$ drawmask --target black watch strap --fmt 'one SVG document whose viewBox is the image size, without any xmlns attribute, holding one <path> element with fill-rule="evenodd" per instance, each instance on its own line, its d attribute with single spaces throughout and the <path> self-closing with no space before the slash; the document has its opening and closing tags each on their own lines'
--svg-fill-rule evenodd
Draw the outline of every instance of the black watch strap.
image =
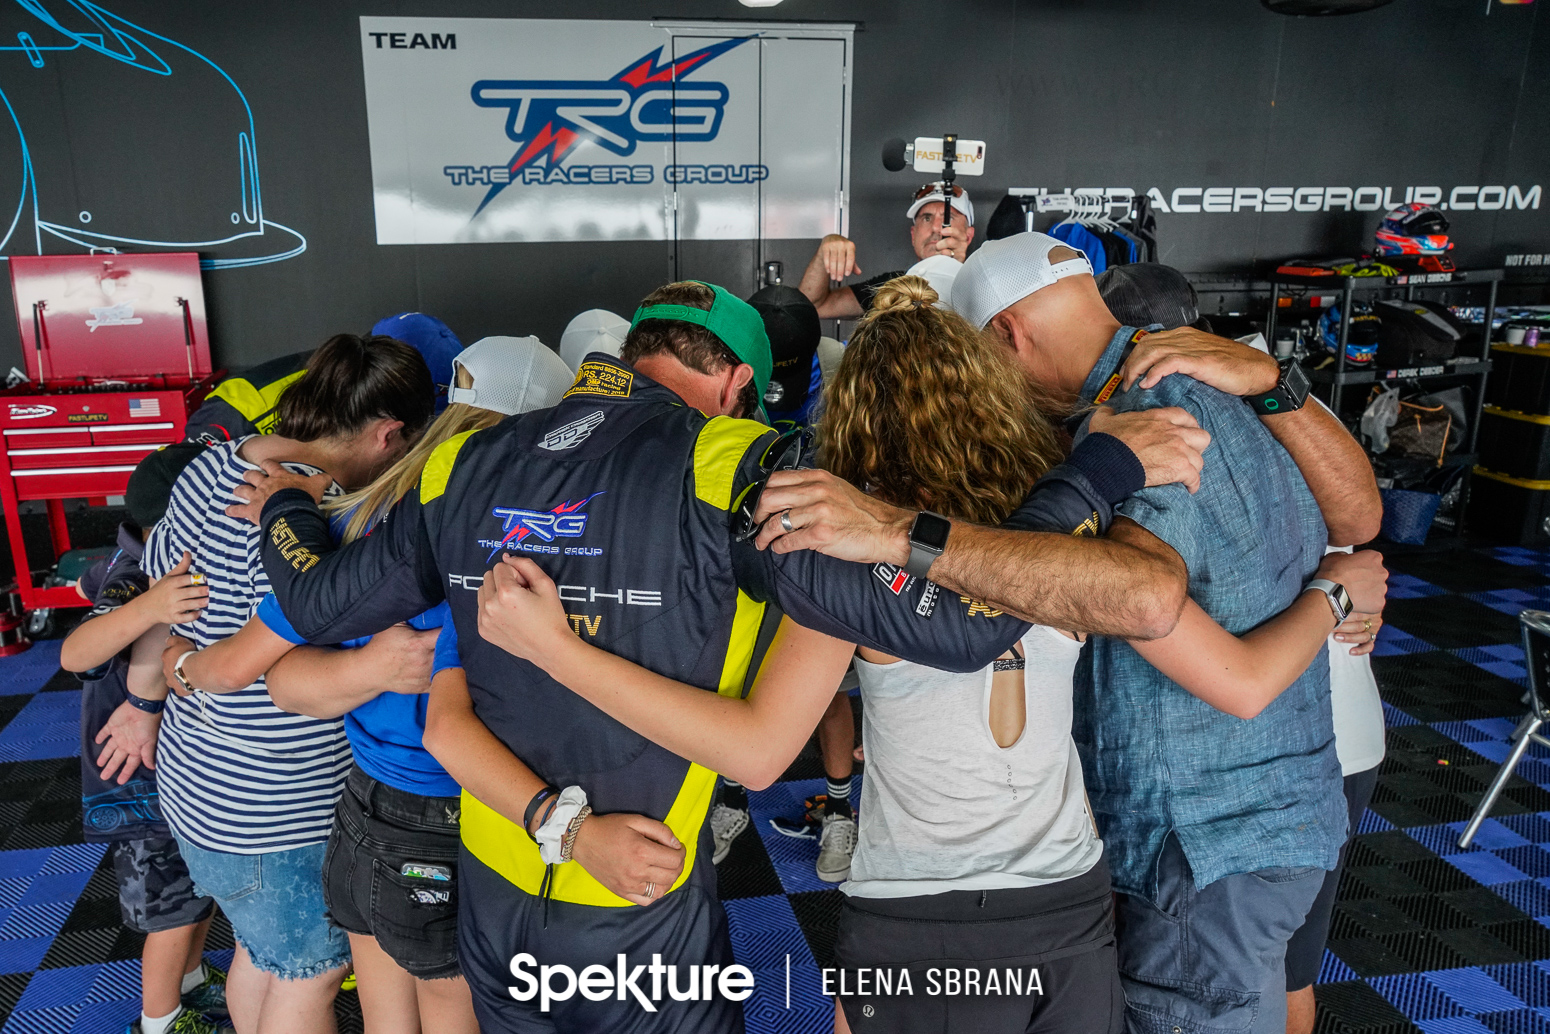
<svg viewBox="0 0 1550 1034">
<path fill-rule="evenodd" d="M 1267 416 L 1301 409 L 1309 394 L 1310 382 L 1306 372 L 1295 359 L 1281 361 L 1279 378 L 1276 388 L 1270 392 L 1259 395 L 1246 396 L 1244 400 L 1260 415 Z"/>
<path fill-rule="evenodd" d="M 152 700 L 140 697 L 131 692 L 126 691 L 127 701 L 131 706 L 148 714 L 161 714 L 165 708 L 165 700 Z"/>
</svg>

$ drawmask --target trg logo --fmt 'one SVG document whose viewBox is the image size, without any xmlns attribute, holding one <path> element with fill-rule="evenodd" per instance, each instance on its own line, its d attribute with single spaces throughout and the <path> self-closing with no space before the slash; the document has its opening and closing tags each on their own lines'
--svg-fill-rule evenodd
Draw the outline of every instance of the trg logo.
<svg viewBox="0 0 1550 1034">
<path fill-rule="evenodd" d="M 518 144 L 505 182 L 493 182 L 476 211 L 475 217 L 528 166 L 541 161 L 552 170 L 582 141 L 589 140 L 621 156 L 632 155 L 640 141 L 710 141 L 718 135 L 729 93 L 725 83 L 684 79 L 690 72 L 754 37 L 745 37 L 716 43 L 664 62 L 665 46 L 633 62 L 607 80 L 479 80 L 471 86 L 471 99 L 476 106 L 508 109 L 505 127 L 507 137 Z"/>
<path fill-rule="evenodd" d="M 600 491 L 576 501 L 566 501 L 546 511 L 509 507 L 493 507 L 492 514 L 503 521 L 502 530 L 503 536 L 489 555 L 490 560 L 503 549 L 515 546 L 519 547 L 531 535 L 543 543 L 550 543 L 559 538 L 580 538 L 586 530 L 589 514 L 580 512 L 591 500 L 604 493 Z"/>
</svg>

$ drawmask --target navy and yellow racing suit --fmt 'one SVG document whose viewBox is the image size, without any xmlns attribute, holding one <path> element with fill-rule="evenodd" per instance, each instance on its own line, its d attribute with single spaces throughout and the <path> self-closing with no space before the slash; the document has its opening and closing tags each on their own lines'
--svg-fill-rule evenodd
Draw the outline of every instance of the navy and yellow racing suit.
<svg viewBox="0 0 1550 1034">
<path fill-rule="evenodd" d="M 576 863 L 554 867 L 546 911 L 538 905 L 546 869 L 524 829 L 465 792 L 463 796 L 460 955 L 486 1030 L 741 1030 L 741 1010 L 735 1003 L 662 1001 L 652 1014 L 630 1000 L 589 1001 L 577 995 L 539 1016 L 537 1002 L 514 1002 L 507 968 L 516 952 L 532 953 L 540 964 L 611 965 L 622 951 L 637 965 L 659 952 L 667 962 L 727 964 L 733 961 L 716 892 L 708 815 L 716 775 L 634 733 L 534 667 L 478 637 L 475 593 L 503 552 L 528 554 L 554 578 L 578 636 L 666 676 L 725 695 L 741 693 L 765 605 L 774 602 L 802 625 L 941 669 L 974 670 L 987 664 L 1028 628 L 1025 623 L 881 565 L 875 568 L 804 552 L 779 555 L 734 542 L 729 512 L 741 488 L 762 475 L 758 463 L 775 432 L 754 421 L 704 416 L 667 389 L 609 356 L 593 353 L 558 406 L 455 437 L 434 451 L 419 482 L 370 536 L 337 549 L 315 504 L 299 489 L 277 492 L 264 508 L 264 562 L 285 615 L 309 642 L 330 643 L 374 632 L 448 600 L 474 708 L 485 725 L 532 770 L 554 786 L 580 785 L 596 812 L 640 813 L 667 823 L 687 849 L 683 873 L 663 899 L 644 909 L 617 897 Z M 1140 463 L 1114 438 L 1097 444 L 1047 476 L 1011 524 L 1080 533 L 1106 526 L 1112 504 L 1143 484 Z"/>
</svg>

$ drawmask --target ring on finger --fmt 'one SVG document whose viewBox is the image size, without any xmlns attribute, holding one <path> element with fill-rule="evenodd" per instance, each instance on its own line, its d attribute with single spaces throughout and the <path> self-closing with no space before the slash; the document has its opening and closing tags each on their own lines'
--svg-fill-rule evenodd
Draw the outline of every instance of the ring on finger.
<svg viewBox="0 0 1550 1034">
<path fill-rule="evenodd" d="M 1364 630 L 1370 634 L 1372 631 L 1372 624 L 1370 619 L 1364 619 L 1363 624 Z"/>
<path fill-rule="evenodd" d="M 654 897 L 656 889 L 655 882 L 648 882 L 644 892 L 644 896 L 649 899 Z"/>
<path fill-rule="evenodd" d="M 790 512 L 789 509 L 779 514 L 779 522 L 781 526 L 786 533 L 791 533 L 796 530 L 790 520 Z"/>
</svg>

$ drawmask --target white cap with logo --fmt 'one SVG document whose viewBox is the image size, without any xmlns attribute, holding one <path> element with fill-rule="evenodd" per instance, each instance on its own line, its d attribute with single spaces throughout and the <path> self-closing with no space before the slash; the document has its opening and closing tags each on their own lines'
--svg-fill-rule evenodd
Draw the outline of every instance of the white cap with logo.
<svg viewBox="0 0 1550 1034">
<path fill-rule="evenodd" d="M 472 388 L 449 388 L 449 402 L 466 404 L 508 415 L 553 407 L 574 382 L 574 374 L 559 357 L 536 337 L 491 336 L 480 339 L 453 358 L 454 369 L 461 366 L 473 377 Z"/>
<path fill-rule="evenodd" d="M 922 186 L 917 192 L 906 213 L 907 221 L 913 222 L 918 212 L 923 206 L 932 202 L 942 202 L 945 198 L 945 183 L 938 181 Z M 952 203 L 953 209 L 962 214 L 970 227 L 974 226 L 974 210 L 967 191 L 954 183 Z"/>
<path fill-rule="evenodd" d="M 1053 237 L 1038 232 L 1023 232 L 985 244 L 969 256 L 953 285 L 952 307 L 977 328 L 983 329 L 999 313 L 1027 296 L 1068 276 L 1092 273 L 1092 267 L 1082 252 Z M 1052 263 L 1048 255 L 1055 248 L 1066 248 L 1075 252 L 1076 257 Z"/>
<path fill-rule="evenodd" d="M 964 264 L 951 256 L 939 254 L 931 256 L 918 262 L 907 270 L 907 275 L 919 276 L 927 281 L 939 297 L 939 307 L 952 308 L 951 293 L 956 279 Z"/>
<path fill-rule="evenodd" d="M 573 371 L 577 370 L 587 354 L 598 351 L 617 357 L 630 327 L 629 321 L 607 310 L 593 309 L 581 313 L 572 319 L 562 335 L 559 352 L 560 357 Z"/>
</svg>

